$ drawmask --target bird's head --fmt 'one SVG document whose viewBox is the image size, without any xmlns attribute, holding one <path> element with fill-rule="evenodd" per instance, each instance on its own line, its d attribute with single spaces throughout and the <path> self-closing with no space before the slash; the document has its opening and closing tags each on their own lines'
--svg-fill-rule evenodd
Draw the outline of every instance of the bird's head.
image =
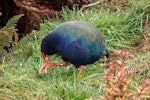
<svg viewBox="0 0 150 100">
<path fill-rule="evenodd" d="M 54 54 L 55 54 L 55 48 L 54 50 L 55 42 L 53 42 L 53 39 L 50 33 L 49 35 L 48 35 L 42 40 L 41 45 L 41 53 L 44 60 L 45 61 L 47 62 L 48 61 L 50 56 Z"/>
<path fill-rule="evenodd" d="M 43 58 L 45 62 L 48 62 L 50 55 L 54 54 L 53 53 L 52 51 L 53 51 L 49 46 L 49 44 L 42 42 L 41 47 L 41 53 Z"/>
</svg>

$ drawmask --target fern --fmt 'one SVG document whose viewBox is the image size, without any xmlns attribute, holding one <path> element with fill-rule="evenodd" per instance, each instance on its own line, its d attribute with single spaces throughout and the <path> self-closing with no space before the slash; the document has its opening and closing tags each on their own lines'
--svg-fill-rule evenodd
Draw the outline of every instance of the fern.
<svg viewBox="0 0 150 100">
<path fill-rule="evenodd" d="M 25 37 L 23 38 L 19 41 L 18 45 L 14 47 L 14 48 L 18 47 L 16 48 L 20 48 L 24 45 L 26 45 L 30 42 L 33 42 L 38 34 L 42 33 L 42 31 L 35 31 L 31 32 L 32 33 L 25 35 L 27 36 L 23 36 Z"/>
<path fill-rule="evenodd" d="M 11 52 L 13 56 L 14 53 L 16 56 L 14 57 L 27 57 L 32 54 L 32 42 L 34 42 L 34 41 L 38 35 L 42 35 L 39 33 L 43 33 L 43 31 L 35 31 L 31 32 L 30 34 L 28 34 L 21 39 L 18 44 L 19 45 L 13 45 L 13 46 L 10 50 L 10 54 Z M 19 55 L 22 54 L 24 55 Z M 17 52 L 18 50 L 18 54 Z"/>
<path fill-rule="evenodd" d="M 1 40 L 0 45 L 0 55 L 2 51 L 5 51 L 3 49 L 6 45 L 6 47 L 10 47 L 10 43 L 11 45 L 13 43 L 12 39 L 14 31 L 16 31 L 15 27 L 17 22 L 23 15 L 22 13 L 21 15 L 17 15 L 13 17 L 9 20 L 8 21 L 6 25 L 5 27 L 4 25 L 4 27 L 0 29 L 0 42 Z"/>
<path fill-rule="evenodd" d="M 19 45 L 13 45 L 11 49 L 9 49 L 9 53 L 5 54 L 4 53 L 2 57 L 1 55 L 0 62 L 5 61 L 12 60 L 10 59 L 15 59 L 20 58 L 18 59 L 23 58 L 27 58 L 32 55 L 33 48 L 32 45 L 32 41 L 33 43 L 37 36 L 42 34 L 41 33 L 45 32 L 43 31 L 33 31 L 32 33 L 28 34 L 21 39 L 18 44 Z"/>
<path fill-rule="evenodd" d="M 17 32 L 17 29 L 15 29 L 16 24 L 19 19 L 24 15 L 22 14 L 18 15 L 17 15 L 11 18 L 4 27 L 0 29 L 0 42 L 1 40 L 0 45 L 0 62 L 6 61 L 11 59 L 23 57 L 24 56 L 25 58 L 25 56 L 27 57 L 32 54 L 32 48 L 31 46 L 25 49 L 24 50 L 24 46 L 35 39 L 35 33 L 32 33 L 28 35 L 21 39 L 17 46 L 13 45 L 13 39 L 12 41 L 13 34 L 16 30 Z M 8 52 L 3 48 L 6 47 L 10 47 L 11 44 L 12 46 L 13 47 L 9 48 L 9 52 Z"/>
<path fill-rule="evenodd" d="M 5 27 L 3 28 L 7 28 L 12 27 L 14 29 L 18 20 L 25 14 L 20 14 L 18 15 L 17 15 L 13 17 L 9 20 L 8 21 Z"/>
<path fill-rule="evenodd" d="M 19 49 L 15 49 L 11 50 L 12 51 L 6 54 L 4 54 L 6 55 L 0 58 L 0 62 L 7 61 L 13 59 L 15 59 L 20 58 L 18 59 L 23 58 L 25 58 L 26 56 L 26 58 L 30 56 L 32 53 L 32 47 L 30 46 L 29 48 L 23 49 L 24 48 Z"/>
<path fill-rule="evenodd" d="M 19 61 L 18 64 L 19 62 L 20 64 L 20 60 L 22 57 L 25 61 L 25 58 L 28 58 L 31 54 L 32 56 L 33 47 L 33 43 L 36 38 L 40 35 L 42 35 L 40 34 L 48 31 L 33 31 L 29 34 L 28 34 L 21 39 L 18 43 L 17 45 L 14 45 L 12 40 L 13 32 L 16 31 L 15 26 L 18 19 L 19 21 L 19 17 L 23 16 L 21 15 L 17 16 L 15 16 L 9 20 L 5 27 L 0 30 L 0 32 L 1 38 L 0 36 L 0 41 L 3 41 L 1 42 L 0 43 L 0 63 L 6 62 L 6 60 L 9 64 L 10 67 L 13 63 L 11 63 L 11 61 L 15 61 L 16 62 L 14 63 L 18 63 L 16 61 Z M 12 46 L 13 47 L 9 48 L 8 52 L 2 48 L 4 47 L 2 46 L 9 46 L 11 44 Z M 0 71 L 4 70 L 2 69 L 4 68 L 0 68 Z M 1 36 L 3 35 L 4 37 Z"/>
</svg>

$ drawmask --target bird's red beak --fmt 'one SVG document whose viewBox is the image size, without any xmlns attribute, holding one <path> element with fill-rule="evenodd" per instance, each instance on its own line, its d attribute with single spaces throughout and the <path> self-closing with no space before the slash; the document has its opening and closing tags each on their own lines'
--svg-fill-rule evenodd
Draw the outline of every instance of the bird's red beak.
<svg viewBox="0 0 150 100">
<path fill-rule="evenodd" d="M 42 53 L 42 56 L 45 62 L 48 62 L 51 57 L 50 55 L 46 55 L 43 51 Z"/>
<path fill-rule="evenodd" d="M 43 52 L 42 51 L 42 56 L 44 60 L 45 62 L 47 58 L 47 55 Z"/>
</svg>

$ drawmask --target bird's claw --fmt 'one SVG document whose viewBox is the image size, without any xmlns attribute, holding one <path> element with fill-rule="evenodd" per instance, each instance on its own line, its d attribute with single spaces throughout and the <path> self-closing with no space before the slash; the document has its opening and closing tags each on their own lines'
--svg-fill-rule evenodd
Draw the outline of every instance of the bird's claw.
<svg viewBox="0 0 150 100">
<path fill-rule="evenodd" d="M 78 74 L 78 77 L 81 78 L 82 78 L 82 74 Z"/>
<path fill-rule="evenodd" d="M 47 63 L 41 66 L 39 70 L 39 74 L 42 74 L 43 71 L 46 75 L 48 73 L 48 69 L 49 69 L 54 66 L 67 66 L 68 63 L 66 62 L 58 63 L 60 62 L 47 62 Z"/>
<path fill-rule="evenodd" d="M 47 74 L 48 73 L 48 69 L 52 67 L 51 64 L 47 63 L 43 65 L 42 65 L 39 70 L 39 74 L 43 74 L 42 73 L 44 69 L 44 73 Z"/>
</svg>

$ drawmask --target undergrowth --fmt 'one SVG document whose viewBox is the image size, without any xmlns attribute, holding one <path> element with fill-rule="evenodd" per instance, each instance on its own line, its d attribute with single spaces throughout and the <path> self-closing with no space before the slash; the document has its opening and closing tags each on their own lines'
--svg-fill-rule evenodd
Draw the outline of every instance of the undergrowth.
<svg viewBox="0 0 150 100">
<path fill-rule="evenodd" d="M 3 49 L 6 48 L 10 48 L 11 46 L 12 44 L 13 46 L 13 39 L 12 41 L 13 33 L 18 30 L 15 29 L 15 28 L 17 21 L 24 15 L 20 14 L 22 15 L 17 15 L 12 18 L 7 22 L 6 26 L 0 29 L 0 37 L 1 35 L 0 39 L 1 43 L 0 41 L 0 63 L 2 58 L 2 57 L 7 54 L 7 49 Z"/>
<path fill-rule="evenodd" d="M 88 100 L 98 100 L 102 99 L 103 100 L 142 100 L 150 97 L 148 94 L 148 90 L 150 86 L 150 79 L 146 79 L 146 81 L 138 87 L 135 84 L 136 81 L 132 81 L 134 80 L 130 77 L 136 72 L 129 70 L 127 70 L 129 66 L 126 65 L 128 59 L 130 55 L 129 52 L 124 51 L 120 50 L 115 50 L 112 56 L 110 57 L 109 68 L 105 70 L 104 74 L 104 78 L 106 81 L 103 86 L 103 91 L 104 89 L 105 93 L 99 97 L 100 99 L 96 99 L 91 98 Z"/>
</svg>

